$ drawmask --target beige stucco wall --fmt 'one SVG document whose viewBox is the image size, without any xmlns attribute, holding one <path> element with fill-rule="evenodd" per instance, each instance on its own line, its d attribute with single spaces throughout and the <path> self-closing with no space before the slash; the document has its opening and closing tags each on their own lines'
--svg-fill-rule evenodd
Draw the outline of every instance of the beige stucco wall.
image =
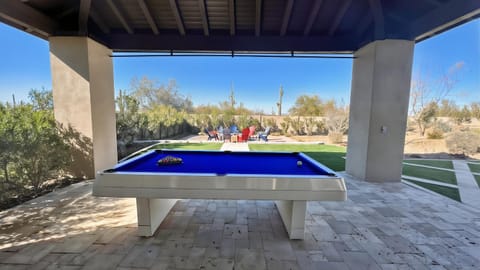
<svg viewBox="0 0 480 270">
<path fill-rule="evenodd" d="M 72 167 L 73 173 L 77 176 L 82 176 L 93 179 L 96 171 L 107 168 L 115 164 L 117 160 L 116 144 L 114 90 L 113 81 L 113 66 L 111 58 L 111 50 L 100 44 L 88 38 L 82 37 L 53 37 L 49 39 L 50 45 L 50 54 L 55 118 L 66 127 L 70 127 L 78 134 L 76 142 L 77 148 L 74 154 L 75 161 Z"/>
<path fill-rule="evenodd" d="M 384 40 L 370 43 L 356 52 L 353 67 L 353 72 L 350 107 L 350 118 L 346 167 L 347 173 L 368 181 L 382 182 L 395 181 L 400 181 L 402 166 L 403 154 L 408 108 L 414 44 L 412 41 L 398 40 Z"/>
</svg>

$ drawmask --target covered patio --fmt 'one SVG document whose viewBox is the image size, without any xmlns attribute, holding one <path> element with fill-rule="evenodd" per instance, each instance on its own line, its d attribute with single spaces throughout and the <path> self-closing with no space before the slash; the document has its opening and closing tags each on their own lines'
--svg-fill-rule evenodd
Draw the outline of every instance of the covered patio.
<svg viewBox="0 0 480 270">
<path fill-rule="evenodd" d="M 215 0 L 61 1 L 12 1 L 0 2 L 0 21 L 49 41 L 55 117 L 57 121 L 73 128 L 92 142 L 80 151 L 88 154 L 76 163 L 79 176 L 94 178 L 95 172 L 113 166 L 116 162 L 115 112 L 112 56 L 119 52 L 160 52 L 164 55 L 221 53 L 230 56 L 250 54 L 293 56 L 328 54 L 350 54 L 353 58 L 349 137 L 345 177 L 349 199 L 345 202 L 308 202 L 305 239 L 301 241 L 289 240 L 274 204 L 270 201 L 182 200 L 177 202 L 153 237 L 145 238 L 136 235 L 135 199 L 96 198 L 91 196 L 92 180 L 76 184 L 0 213 L 0 269 L 480 269 L 480 210 L 434 194 L 407 186 L 400 182 L 414 45 L 421 41 L 480 15 L 480 2 L 475 0 L 423 0 L 412 2 L 398 0 L 332 1 Z"/>
</svg>

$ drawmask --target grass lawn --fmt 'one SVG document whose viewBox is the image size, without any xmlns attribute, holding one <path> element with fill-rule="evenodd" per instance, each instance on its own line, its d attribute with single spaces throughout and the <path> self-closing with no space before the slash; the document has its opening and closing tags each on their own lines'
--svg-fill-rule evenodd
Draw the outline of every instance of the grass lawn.
<svg viewBox="0 0 480 270">
<path fill-rule="evenodd" d="M 480 165 L 478 162 L 477 164 L 473 163 L 468 163 L 468 165 L 471 171 L 476 173 L 480 173 Z"/>
<path fill-rule="evenodd" d="M 404 162 L 415 164 L 430 166 L 435 167 L 450 169 L 453 169 L 453 164 L 451 160 L 428 160 L 410 159 L 406 159 L 408 160 L 404 160 Z"/>
<path fill-rule="evenodd" d="M 148 150 L 157 149 L 172 149 L 193 150 L 218 150 L 222 147 L 222 143 L 167 143 L 163 144 L 158 144 L 148 148 Z"/>
<path fill-rule="evenodd" d="M 432 184 L 415 181 L 411 180 L 406 180 L 408 181 L 437 193 L 455 200 L 461 202 L 459 193 L 458 189 L 454 188 L 440 186 Z"/>
<path fill-rule="evenodd" d="M 222 143 L 160 143 L 162 144 L 158 144 L 148 147 L 147 147 L 134 154 L 132 154 L 121 160 L 125 160 L 129 159 L 144 153 L 153 149 L 172 149 L 193 150 L 218 150 L 222 147 Z"/>
<path fill-rule="evenodd" d="M 480 175 L 474 175 L 474 177 L 479 187 L 480 187 Z"/>
<path fill-rule="evenodd" d="M 250 151 L 277 151 L 298 152 L 302 152 L 333 170 L 336 171 L 345 171 L 345 162 L 346 148 L 338 146 L 330 145 L 308 144 L 249 144 Z"/>
<path fill-rule="evenodd" d="M 415 177 L 427 179 L 446 183 L 453 184 L 457 184 L 457 181 L 454 172 L 435 169 L 426 168 L 409 165 L 404 165 L 403 168 L 402 174 Z"/>
</svg>

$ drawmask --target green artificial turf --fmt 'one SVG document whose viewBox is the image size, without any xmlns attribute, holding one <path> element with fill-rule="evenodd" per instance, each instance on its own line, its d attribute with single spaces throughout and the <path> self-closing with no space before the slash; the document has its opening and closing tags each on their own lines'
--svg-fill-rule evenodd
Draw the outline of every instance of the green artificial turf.
<svg viewBox="0 0 480 270">
<path fill-rule="evenodd" d="M 468 163 L 468 165 L 470 169 L 471 172 L 480 173 L 480 164 L 478 163 Z"/>
<path fill-rule="evenodd" d="M 345 171 L 345 162 L 346 148 L 338 146 L 332 145 L 306 144 L 249 144 L 250 151 L 275 151 L 298 152 L 302 152 L 306 154 L 312 158 L 326 166 L 335 171 Z"/>
<path fill-rule="evenodd" d="M 162 144 L 158 144 L 151 146 L 147 147 L 124 158 L 121 161 L 127 160 L 134 157 L 144 153 L 153 149 L 170 149 L 193 150 L 218 150 L 222 147 L 222 143 L 160 143 Z"/>
<path fill-rule="evenodd" d="M 451 160 L 431 160 L 425 159 L 427 160 L 413 159 L 407 159 L 409 160 L 404 160 L 404 162 L 415 164 L 430 166 L 435 167 L 450 169 L 453 169 L 453 164 Z"/>
<path fill-rule="evenodd" d="M 476 179 L 477 184 L 479 187 L 480 189 L 480 175 L 474 175 L 475 181 Z"/>
<path fill-rule="evenodd" d="M 157 144 L 149 148 L 148 149 L 148 150 L 157 149 L 172 149 L 193 150 L 218 150 L 222 147 L 222 143 L 166 143 L 164 144 Z"/>
<path fill-rule="evenodd" d="M 416 177 L 426 179 L 452 184 L 457 184 L 457 181 L 454 172 L 436 169 L 433 169 L 421 167 L 410 165 L 404 165 L 403 168 L 402 174 L 404 175 Z"/>
<path fill-rule="evenodd" d="M 455 200 L 461 202 L 461 201 L 458 189 L 449 187 L 439 186 L 438 185 L 421 182 L 416 181 L 412 180 L 405 180 L 411 182 L 417 185 L 425 188 L 437 193 Z"/>
</svg>

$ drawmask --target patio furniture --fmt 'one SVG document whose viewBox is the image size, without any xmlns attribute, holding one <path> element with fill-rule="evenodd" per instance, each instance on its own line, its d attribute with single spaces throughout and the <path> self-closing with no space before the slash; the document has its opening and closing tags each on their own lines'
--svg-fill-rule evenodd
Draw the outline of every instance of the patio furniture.
<svg viewBox="0 0 480 270">
<path fill-rule="evenodd" d="M 207 134 L 208 138 L 207 140 L 209 141 L 213 139 L 216 140 L 218 140 L 219 139 L 217 134 L 214 132 L 207 131 L 209 130 L 206 128 L 205 127 L 204 132 Z"/>
<path fill-rule="evenodd" d="M 243 129 L 242 128 L 242 133 L 237 136 L 239 136 L 238 138 L 238 142 L 247 142 L 249 138 L 250 129 L 248 127 Z"/>
<path fill-rule="evenodd" d="M 255 133 L 256 127 L 252 125 L 252 126 L 249 127 L 249 132 L 248 139 L 251 140 L 255 140 L 256 138 Z"/>
<path fill-rule="evenodd" d="M 223 141 L 224 140 L 223 135 L 224 137 L 223 133 L 224 129 L 223 126 L 220 125 L 217 129 L 217 134 L 219 138 L 219 140 Z"/>
<path fill-rule="evenodd" d="M 225 140 L 231 141 L 231 133 L 229 128 L 224 128 L 223 131 L 223 141 L 227 141 Z"/>
<path fill-rule="evenodd" d="M 258 135 L 258 140 L 264 140 L 266 142 L 268 141 L 268 137 L 271 129 L 271 127 L 267 127 L 264 132 L 259 132 Z"/>
</svg>

